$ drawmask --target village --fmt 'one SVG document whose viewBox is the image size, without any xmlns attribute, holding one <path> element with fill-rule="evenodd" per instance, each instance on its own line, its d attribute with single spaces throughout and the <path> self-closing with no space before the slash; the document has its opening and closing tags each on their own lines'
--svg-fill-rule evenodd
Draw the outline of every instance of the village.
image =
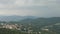
<svg viewBox="0 0 60 34">
<path fill-rule="evenodd" d="M 20 32 L 24 32 L 32 34 L 32 32 L 38 34 L 38 33 L 41 34 L 40 30 L 39 32 L 33 32 L 33 30 L 31 24 L 29 24 L 29 27 L 27 27 L 21 24 L 9 24 L 1 23 L 0 26 L 0 28 L 12 29 L 22 31 Z M 44 28 L 40 29 L 44 31 L 49 31 L 49 29 L 42 29 Z"/>
</svg>

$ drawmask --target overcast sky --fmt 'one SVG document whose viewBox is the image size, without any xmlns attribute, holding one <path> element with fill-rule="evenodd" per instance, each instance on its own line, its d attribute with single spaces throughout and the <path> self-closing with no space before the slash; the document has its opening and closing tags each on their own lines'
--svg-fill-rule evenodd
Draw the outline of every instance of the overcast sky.
<svg viewBox="0 0 60 34">
<path fill-rule="evenodd" d="M 0 0 L 0 15 L 13 15 L 26 16 L 34 16 L 47 17 L 60 17 L 60 0 Z"/>
</svg>

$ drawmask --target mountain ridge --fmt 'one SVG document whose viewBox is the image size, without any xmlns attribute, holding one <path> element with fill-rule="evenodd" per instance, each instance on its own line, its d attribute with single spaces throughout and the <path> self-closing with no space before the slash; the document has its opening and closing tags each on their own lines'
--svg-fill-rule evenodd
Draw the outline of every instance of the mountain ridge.
<svg viewBox="0 0 60 34">
<path fill-rule="evenodd" d="M 0 16 L 0 21 L 16 21 L 23 20 L 28 18 L 33 19 L 37 17 L 33 16 Z"/>
</svg>

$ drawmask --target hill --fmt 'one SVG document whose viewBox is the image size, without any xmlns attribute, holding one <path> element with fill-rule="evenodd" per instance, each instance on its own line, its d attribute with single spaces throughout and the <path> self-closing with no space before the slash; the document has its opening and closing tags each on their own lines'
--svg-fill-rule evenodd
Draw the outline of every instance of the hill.
<svg viewBox="0 0 60 34">
<path fill-rule="evenodd" d="M 25 24 L 23 23 L 29 23 L 36 24 L 39 25 L 37 24 L 41 25 L 39 24 L 44 25 L 44 24 L 49 25 L 50 24 L 51 25 L 56 23 L 60 23 L 60 17 L 53 17 L 49 18 L 42 18 L 30 19 L 25 19 L 19 22 L 21 23 Z"/>
<path fill-rule="evenodd" d="M 0 16 L 0 21 L 18 21 L 23 20 L 28 18 L 33 19 L 37 17 L 33 16 L 18 16 L 15 15 L 11 16 Z"/>
</svg>

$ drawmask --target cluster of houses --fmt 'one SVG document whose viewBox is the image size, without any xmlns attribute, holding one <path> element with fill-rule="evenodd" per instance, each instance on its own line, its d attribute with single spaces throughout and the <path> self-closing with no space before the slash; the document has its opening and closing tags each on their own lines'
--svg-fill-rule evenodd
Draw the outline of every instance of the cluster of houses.
<svg viewBox="0 0 60 34">
<path fill-rule="evenodd" d="M 32 33 L 33 31 L 32 27 L 30 26 L 27 27 L 21 24 L 7 24 L 1 23 L 0 26 L 0 28 L 12 29 L 20 30 L 25 32 L 28 31 L 28 33 Z M 49 31 L 49 29 L 43 29 L 43 28 L 40 30 Z M 39 32 L 40 34 L 42 33 L 40 32 Z M 31 25 L 30 23 L 29 25 Z M 35 33 L 36 33 L 36 32 L 35 31 Z"/>
<path fill-rule="evenodd" d="M 12 29 L 14 29 L 21 30 L 22 26 L 23 25 L 13 24 L 7 24 L 1 23 L 0 26 L 0 28 Z"/>
</svg>

